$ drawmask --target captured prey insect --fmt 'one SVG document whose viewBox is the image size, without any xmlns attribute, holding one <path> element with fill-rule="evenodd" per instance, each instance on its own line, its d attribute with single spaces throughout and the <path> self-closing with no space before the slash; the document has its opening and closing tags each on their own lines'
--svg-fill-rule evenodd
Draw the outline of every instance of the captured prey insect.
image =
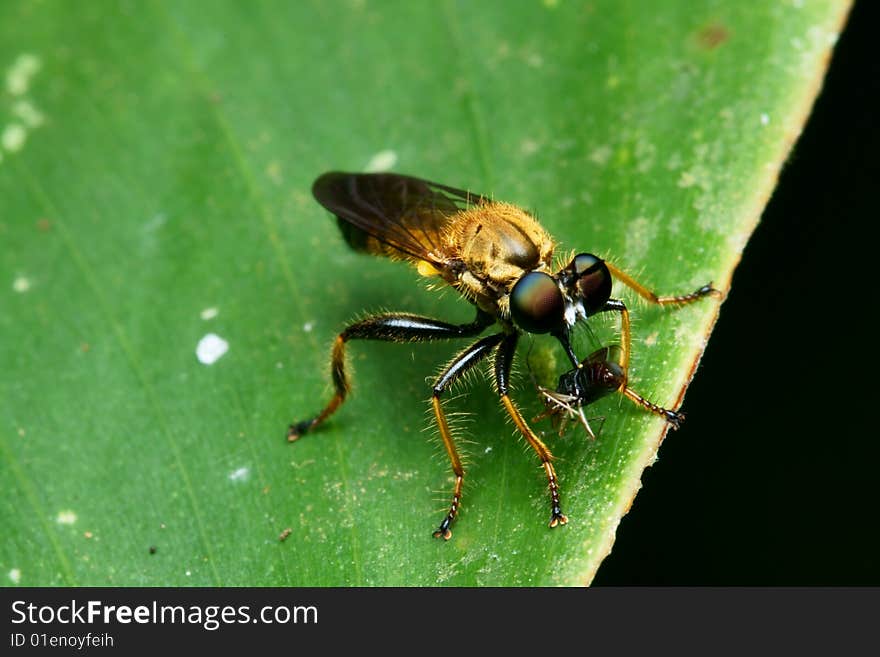
<svg viewBox="0 0 880 657">
<path fill-rule="evenodd" d="M 591 439 L 595 440 L 596 436 L 584 412 L 584 407 L 614 392 L 618 392 L 655 414 L 662 416 L 673 428 L 679 429 L 685 418 L 683 413 L 663 408 L 647 400 L 627 386 L 627 375 L 622 366 L 622 348 L 618 345 L 609 345 L 593 352 L 580 362 L 579 366 L 567 371 L 560 376 L 555 390 L 540 386 L 536 387 L 546 406 L 546 411 L 533 420 L 534 422 L 551 416 L 561 436 L 564 432 L 569 422 L 573 420 L 579 423 Z"/>
<path fill-rule="evenodd" d="M 619 345 L 611 345 L 597 350 L 582 360 L 579 366 L 564 373 L 559 377 L 557 388 L 553 389 L 536 384 L 537 389 L 545 404 L 546 410 L 532 421 L 536 422 L 550 416 L 560 436 L 564 434 L 569 422 L 573 420 L 582 426 L 590 439 L 595 440 L 596 436 L 584 411 L 584 407 L 620 389 L 625 383 L 626 376 L 619 363 L 621 352 Z"/>
<path fill-rule="evenodd" d="M 293 441 L 316 428 L 338 409 L 351 390 L 345 364 L 346 344 L 352 340 L 377 340 L 408 343 L 477 337 L 494 324 L 497 329 L 459 352 L 433 382 L 431 402 L 436 425 L 448 456 L 455 481 L 450 507 L 433 536 L 448 539 L 461 505 L 464 468 L 440 399 L 453 383 L 486 358 L 494 358 L 494 384 L 502 406 L 542 464 L 548 482 L 551 503 L 550 528 L 566 523 L 552 453 L 523 417 L 510 396 L 510 374 L 520 333 L 549 334 L 559 341 L 572 365 L 572 382 L 561 385 L 561 393 L 571 395 L 579 408 L 588 402 L 583 390 L 599 390 L 577 380 L 584 365 L 575 354 L 569 337 L 572 327 L 598 313 L 610 312 L 619 314 L 621 337 L 614 384 L 633 401 L 671 421 L 676 415 L 640 398 L 626 386 L 631 338 L 629 311 L 622 301 L 611 298 L 612 276 L 653 304 L 681 306 L 720 292 L 707 285 L 684 295 L 658 296 L 611 263 L 589 253 L 579 253 L 554 271 L 552 259 L 556 243 L 534 217 L 516 206 L 459 189 L 413 177 L 388 173 L 363 174 L 332 172 L 321 175 L 313 184 L 312 192 L 318 202 L 336 216 L 345 241 L 356 250 L 410 262 L 422 276 L 450 285 L 476 307 L 475 319 L 462 325 L 404 312 L 373 314 L 346 327 L 334 340 L 331 358 L 331 375 L 335 391 L 329 402 L 316 416 L 290 425 L 287 439 Z"/>
</svg>

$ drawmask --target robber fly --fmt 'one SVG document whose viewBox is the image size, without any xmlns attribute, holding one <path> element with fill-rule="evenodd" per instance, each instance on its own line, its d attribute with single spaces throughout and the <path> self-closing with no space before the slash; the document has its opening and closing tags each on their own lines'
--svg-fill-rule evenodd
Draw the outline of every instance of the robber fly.
<svg viewBox="0 0 880 657">
<path fill-rule="evenodd" d="M 598 313 L 613 312 L 620 316 L 621 340 L 616 387 L 644 408 L 669 420 L 675 414 L 626 391 L 631 337 L 629 313 L 624 302 L 611 298 L 613 276 L 652 304 L 680 306 L 719 292 L 707 285 L 685 295 L 658 296 L 611 263 L 589 253 L 580 253 L 554 270 L 552 260 L 555 242 L 534 217 L 516 206 L 469 192 L 409 176 L 387 173 L 361 174 L 333 172 L 320 176 L 311 188 L 317 201 L 336 216 L 344 238 L 352 249 L 410 262 L 422 276 L 451 286 L 476 307 L 475 320 L 461 325 L 403 312 L 374 314 L 348 326 L 334 339 L 330 365 L 335 394 L 317 416 L 290 425 L 287 440 L 296 440 L 329 418 L 342 404 L 351 390 L 345 364 L 346 343 L 359 339 L 408 343 L 477 337 L 493 325 L 497 329 L 459 352 L 433 383 L 431 402 L 435 420 L 455 477 L 451 505 L 433 537 L 448 539 L 460 508 L 464 469 L 440 399 L 460 377 L 488 357 L 494 358 L 494 382 L 502 406 L 540 460 L 548 480 L 551 502 L 550 528 L 566 523 L 551 452 L 526 422 L 509 394 L 511 368 L 520 333 L 549 334 L 559 341 L 573 367 L 574 379 L 583 367 L 572 346 L 569 334 L 575 325 Z M 577 388 L 567 384 L 561 390 L 584 405 Z"/>
</svg>

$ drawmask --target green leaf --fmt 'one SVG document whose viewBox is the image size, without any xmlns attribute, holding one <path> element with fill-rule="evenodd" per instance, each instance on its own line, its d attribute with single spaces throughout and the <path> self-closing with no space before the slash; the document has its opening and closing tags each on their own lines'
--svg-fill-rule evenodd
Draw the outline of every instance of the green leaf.
<svg viewBox="0 0 880 657">
<path fill-rule="evenodd" d="M 457 434 L 469 456 L 463 507 L 449 543 L 431 538 L 451 495 L 450 467 L 426 417 L 429 379 L 460 345 L 351 344 L 356 387 L 348 403 L 318 432 L 291 446 L 285 440 L 286 424 L 314 413 L 328 399 L 328 353 L 335 334 L 358 313 L 387 307 L 466 323 L 473 315 L 466 301 L 426 291 L 411 267 L 347 250 L 331 217 L 310 198 L 310 182 L 323 171 L 385 167 L 493 195 L 534 210 L 561 247 L 601 253 L 661 293 L 688 292 L 709 281 L 724 289 L 809 110 L 849 4 L 844 1 L 516 2 L 76 3 L 20 1 L 0 5 L 0 200 L 0 475 L 1 577 L 5 585 L 534 585 L 589 583 L 665 434 L 664 423 L 617 396 L 590 408 L 607 419 L 595 443 L 576 431 L 558 439 L 547 422 L 535 424 L 554 450 L 568 526 L 548 530 L 549 501 L 539 461 L 505 420 L 490 385 L 478 379 L 446 408 L 473 413 Z M 625 289 L 616 290 L 634 309 L 631 385 L 657 403 L 674 406 L 681 400 L 720 308 L 716 299 L 672 311 L 641 304 Z M 542 410 L 523 357 L 563 369 L 563 356 L 547 337 L 522 342 L 517 397 L 529 418 Z M 210 332 L 228 341 L 228 352 L 209 366 L 196 359 L 196 344 Z M 617 341 L 616 323 L 597 321 L 578 349 Z"/>
</svg>

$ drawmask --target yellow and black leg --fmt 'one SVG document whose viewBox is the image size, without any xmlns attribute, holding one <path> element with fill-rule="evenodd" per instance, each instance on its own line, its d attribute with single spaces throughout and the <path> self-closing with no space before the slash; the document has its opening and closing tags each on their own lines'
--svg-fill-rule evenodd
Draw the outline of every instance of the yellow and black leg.
<svg viewBox="0 0 880 657">
<path fill-rule="evenodd" d="M 555 470 L 552 463 L 553 456 L 547 447 L 529 426 L 514 403 L 509 396 L 509 379 L 511 367 L 519 335 L 515 333 L 506 335 L 498 348 L 495 363 L 495 378 L 497 390 L 503 406 L 514 422 L 517 428 L 538 456 L 547 476 L 551 499 L 551 518 L 548 526 L 553 527 L 567 523 L 567 518 L 561 510 L 559 488 Z"/>
<path fill-rule="evenodd" d="M 626 398 L 650 412 L 663 418 L 675 429 L 679 429 L 685 419 L 685 415 L 679 411 L 673 411 L 662 407 L 646 399 L 627 386 L 625 386 L 619 390 Z"/>
<path fill-rule="evenodd" d="M 600 312 L 619 312 L 621 320 L 620 365 L 623 371 L 622 381 L 618 391 L 632 402 L 653 413 L 662 417 L 675 428 L 679 428 L 685 417 L 679 412 L 666 409 L 646 399 L 628 387 L 628 376 L 632 339 L 629 312 L 624 302 L 616 299 L 609 299 Z M 707 296 L 721 297 L 722 293 L 709 284 L 702 286 L 693 292 L 681 295 L 658 295 L 612 264 L 605 262 L 612 275 L 650 303 L 657 305 L 678 307 L 692 303 Z"/>
<path fill-rule="evenodd" d="M 461 352 L 456 356 L 434 383 L 432 397 L 432 406 L 435 416 L 438 430 L 449 458 L 455 479 L 455 484 L 451 504 L 447 514 L 433 535 L 436 538 L 450 539 L 452 533 L 450 527 L 457 515 L 460 508 L 464 470 L 447 421 L 440 399 L 441 395 L 459 378 L 485 358 L 505 336 L 503 332 L 482 339 Z"/>
<path fill-rule="evenodd" d="M 661 306 L 680 306 L 687 305 L 707 296 L 721 297 L 723 293 L 713 288 L 710 284 L 704 285 L 693 292 L 681 295 L 658 295 L 637 281 L 628 274 L 606 260 L 605 264 L 612 276 L 620 281 L 650 303 Z M 610 298 L 601 312 L 613 311 L 621 313 L 621 338 L 622 360 L 621 365 L 626 373 L 628 369 L 631 346 L 631 329 L 628 309 L 622 301 Z"/>
<path fill-rule="evenodd" d="M 707 296 L 713 296 L 720 298 L 723 294 L 718 290 L 713 288 L 711 284 L 704 285 L 693 292 L 681 295 L 658 295 L 637 281 L 631 276 L 610 262 L 604 262 L 613 277 L 620 281 L 650 303 L 663 306 L 677 306 L 686 305 Z"/>
<path fill-rule="evenodd" d="M 338 335 L 333 344 L 331 360 L 331 374 L 334 386 L 334 395 L 320 413 L 315 417 L 291 424 L 288 431 L 288 440 L 292 442 L 315 428 L 335 412 L 345 400 L 350 390 L 350 385 L 345 369 L 345 348 L 347 342 L 354 339 L 387 341 L 401 343 L 425 342 L 476 336 L 495 321 L 492 317 L 479 310 L 477 316 L 470 324 L 454 325 L 434 319 L 406 313 L 387 313 L 374 315 L 349 326 Z"/>
</svg>

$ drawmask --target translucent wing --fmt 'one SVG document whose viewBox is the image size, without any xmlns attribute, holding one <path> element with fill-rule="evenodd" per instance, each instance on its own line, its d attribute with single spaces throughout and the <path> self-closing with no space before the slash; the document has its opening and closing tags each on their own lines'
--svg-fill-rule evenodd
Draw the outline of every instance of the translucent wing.
<svg viewBox="0 0 880 657">
<path fill-rule="evenodd" d="M 364 174 L 332 172 L 321 175 L 314 183 L 312 190 L 316 200 L 339 219 L 339 226 L 346 240 L 352 248 L 380 255 L 426 261 L 441 269 L 445 264 L 442 258 L 442 235 L 451 220 L 462 210 L 470 206 L 490 202 L 486 197 L 413 177 L 387 173 Z"/>
</svg>

